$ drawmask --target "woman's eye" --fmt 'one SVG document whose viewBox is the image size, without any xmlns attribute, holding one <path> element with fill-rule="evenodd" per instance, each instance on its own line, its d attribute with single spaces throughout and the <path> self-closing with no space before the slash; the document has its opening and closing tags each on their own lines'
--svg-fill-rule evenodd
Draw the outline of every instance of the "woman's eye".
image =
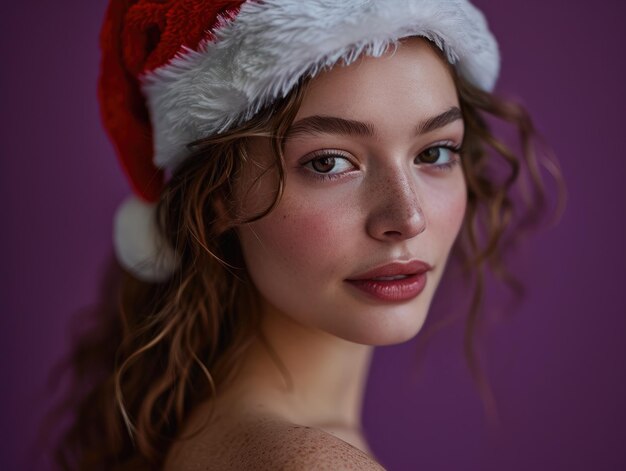
<svg viewBox="0 0 626 471">
<path fill-rule="evenodd" d="M 455 164 L 458 162 L 458 158 L 454 156 L 460 153 L 460 148 L 452 148 L 454 147 L 440 145 L 431 147 L 422 152 L 416 157 L 415 162 L 417 164 L 426 164 L 445 169 L 451 168 Z"/>
<path fill-rule="evenodd" d="M 323 174 L 339 174 L 351 169 L 353 166 L 347 158 L 334 155 L 330 155 L 324 156 L 317 157 L 309 161 L 305 165 L 305 167 L 309 168 L 316 173 Z"/>
</svg>

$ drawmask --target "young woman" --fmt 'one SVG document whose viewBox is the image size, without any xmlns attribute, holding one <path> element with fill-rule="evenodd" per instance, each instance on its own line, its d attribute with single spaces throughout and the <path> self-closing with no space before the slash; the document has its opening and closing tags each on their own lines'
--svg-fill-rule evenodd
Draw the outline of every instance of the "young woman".
<svg viewBox="0 0 626 471">
<path fill-rule="evenodd" d="M 533 174 L 534 208 L 541 208 L 541 187 L 530 143 L 533 128 L 521 107 L 491 96 L 499 65 L 497 46 L 481 14 L 465 0 L 348 1 L 292 0 L 209 2 L 175 1 L 163 2 L 111 0 L 102 35 L 103 56 L 100 95 L 105 124 L 136 193 L 117 213 L 115 231 L 117 258 L 126 271 L 108 299 L 113 301 L 100 342 L 92 340 L 77 350 L 81 404 L 76 421 L 59 449 L 62 462 L 70 469 L 380 469 L 361 431 L 360 416 L 364 385 L 374 346 L 405 342 L 419 333 L 453 247 L 476 279 L 476 292 L 468 320 L 468 340 L 478 312 L 485 264 L 499 268 L 502 233 L 512 214 L 511 189 L 523 165 Z M 520 129 L 524 151 L 518 158 L 490 133 L 484 114 L 510 121 Z M 504 179 L 495 177 L 489 165 L 500 158 L 510 169 Z"/>
</svg>

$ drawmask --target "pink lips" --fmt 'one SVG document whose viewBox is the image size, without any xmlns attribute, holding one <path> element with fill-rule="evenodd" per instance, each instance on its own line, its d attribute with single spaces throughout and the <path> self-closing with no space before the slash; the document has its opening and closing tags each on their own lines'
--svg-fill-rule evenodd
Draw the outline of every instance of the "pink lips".
<svg viewBox="0 0 626 471">
<path fill-rule="evenodd" d="M 419 260 L 415 260 L 407 263 L 394 262 L 368 271 L 345 280 L 351 285 L 372 297 L 379 300 L 393 302 L 406 301 L 414 298 L 422 292 L 426 284 L 427 278 L 427 272 L 433 268 L 430 265 Z"/>
</svg>

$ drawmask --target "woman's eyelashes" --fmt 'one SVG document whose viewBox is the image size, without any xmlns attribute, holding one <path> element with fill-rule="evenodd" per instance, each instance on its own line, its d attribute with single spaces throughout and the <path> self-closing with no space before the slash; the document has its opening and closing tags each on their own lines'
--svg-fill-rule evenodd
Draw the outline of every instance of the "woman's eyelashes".
<svg viewBox="0 0 626 471">
<path fill-rule="evenodd" d="M 330 150 L 325 150 L 312 154 L 311 158 L 302 165 L 312 177 L 324 180 L 333 180 L 339 178 L 357 168 L 346 155 L 338 151 Z"/>
<path fill-rule="evenodd" d="M 451 144 L 440 144 L 428 148 L 417 155 L 414 162 L 418 165 L 423 165 L 434 168 L 435 170 L 444 171 L 451 170 L 455 165 L 459 163 L 460 157 L 462 150 L 460 146 L 454 146 Z"/>
<path fill-rule="evenodd" d="M 325 180 L 335 180 L 344 176 L 357 168 L 347 156 L 340 151 L 332 150 L 324 150 L 312 154 L 308 160 L 301 165 L 309 176 L 316 179 Z M 461 147 L 450 144 L 439 144 L 430 147 L 419 153 L 414 159 L 414 163 L 421 167 L 432 168 L 438 171 L 448 171 L 458 164 L 460 159 Z"/>
</svg>

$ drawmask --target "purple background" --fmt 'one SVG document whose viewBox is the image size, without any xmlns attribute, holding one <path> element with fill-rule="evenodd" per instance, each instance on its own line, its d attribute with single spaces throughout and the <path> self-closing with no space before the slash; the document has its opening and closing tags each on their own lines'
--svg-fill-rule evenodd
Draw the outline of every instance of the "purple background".
<svg viewBox="0 0 626 471">
<path fill-rule="evenodd" d="M 560 159 L 571 196 L 560 226 L 542 231 L 530 239 L 517 258 L 515 273 L 526 282 L 529 294 L 522 306 L 489 329 L 483 343 L 487 369 L 499 404 L 500 428 L 490 427 L 462 359 L 460 326 L 447 329 L 434 336 L 415 376 L 414 343 L 377 350 L 366 396 L 364 420 L 373 450 L 388 469 L 489 470 L 609 470 L 626 469 L 626 341 L 626 304 L 624 300 L 626 168 L 624 153 L 624 57 L 626 8 L 624 2 L 602 0 L 591 10 L 589 2 L 477 0 L 501 44 L 503 59 L 499 91 L 522 98 Z M 129 191 L 100 125 L 94 96 L 99 57 L 97 38 L 105 3 L 67 0 L 62 3 L 21 0 L 3 8 L 0 44 L 3 65 L 0 73 L 2 242 L 7 258 L 0 266 L 2 281 L 0 337 L 2 370 L 2 469 L 50 469 L 41 446 L 34 444 L 35 431 L 50 400 L 44 384 L 51 366 L 68 350 L 70 316 L 95 301 L 98 276 L 109 255 L 112 212 Z M 433 317 L 444 303 L 443 289 L 436 301 Z"/>
</svg>

